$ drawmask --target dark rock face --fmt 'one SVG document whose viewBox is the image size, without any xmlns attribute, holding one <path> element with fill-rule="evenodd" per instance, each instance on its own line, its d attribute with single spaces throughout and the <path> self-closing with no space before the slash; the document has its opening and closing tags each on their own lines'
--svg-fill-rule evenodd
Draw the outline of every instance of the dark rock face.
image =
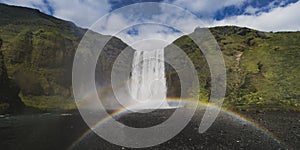
<svg viewBox="0 0 300 150">
<path fill-rule="evenodd" d="M 19 93 L 19 88 L 8 78 L 7 71 L 4 61 L 3 55 L 1 49 L 1 48 L 3 41 L 4 40 L 0 39 L 0 86 L 0 113 L 2 112 L 18 110 L 20 111 L 24 106 L 23 102 L 21 100 L 18 95 Z"/>
<path fill-rule="evenodd" d="M 178 74 L 175 69 L 173 69 L 170 65 L 166 64 L 165 66 L 166 70 L 166 79 L 167 93 L 167 97 L 177 97 L 177 98 L 181 97 L 181 85 L 180 80 Z"/>
<path fill-rule="evenodd" d="M 95 77 L 96 83 L 97 85 L 106 86 L 111 84 L 111 74 L 113 67 L 114 64 L 119 55 L 121 54 L 123 50 L 126 50 L 130 56 L 126 56 L 129 58 L 127 59 L 132 59 L 134 54 L 134 50 L 126 44 L 124 43 L 119 39 L 115 37 L 112 37 L 107 43 L 100 55 L 98 59 L 95 71 Z M 126 67 L 128 69 L 126 70 L 131 69 L 131 66 L 132 60 L 127 60 L 127 64 L 122 67 Z"/>
<path fill-rule="evenodd" d="M 0 85 L 5 85 L 7 81 L 8 77 L 7 76 L 7 72 L 4 62 L 4 60 L 3 55 L 1 50 L 0 53 Z M 0 51 L 2 46 L 3 41 L 4 40 L 0 39 Z"/>
</svg>

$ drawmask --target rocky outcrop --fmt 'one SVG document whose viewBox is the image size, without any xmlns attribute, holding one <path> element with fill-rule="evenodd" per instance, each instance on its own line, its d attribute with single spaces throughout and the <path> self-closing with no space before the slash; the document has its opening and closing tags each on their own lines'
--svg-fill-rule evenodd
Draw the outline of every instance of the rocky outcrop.
<svg viewBox="0 0 300 150">
<path fill-rule="evenodd" d="M 16 83 L 20 89 L 16 91 L 20 96 L 25 105 L 43 109 L 72 109 L 76 108 L 72 94 L 72 71 L 73 59 L 78 45 L 81 39 L 87 30 L 78 27 L 70 22 L 59 19 L 29 8 L 19 7 L 0 4 L 0 16 L 1 20 L 0 25 L 0 35 L 6 38 L 2 48 L 4 57 L 2 55 L 2 62 L 5 63 L 6 69 L 5 77 Z M 110 73 L 114 61 L 121 52 L 127 45 L 118 38 L 112 37 L 101 53 L 101 56 L 98 60 L 98 64 L 96 68 L 96 77 L 97 83 L 103 86 L 110 84 Z M 106 38 L 111 36 L 102 35 L 95 33 L 100 37 Z"/>
<path fill-rule="evenodd" d="M 23 102 L 21 100 L 18 95 L 20 90 L 17 86 L 17 85 L 12 82 L 14 81 L 9 80 L 7 73 L 7 70 L 4 61 L 3 55 L 1 49 L 1 48 L 3 41 L 4 40 L 0 39 L 0 86 L 0 113 L 11 112 L 21 111 L 24 106 Z"/>
</svg>

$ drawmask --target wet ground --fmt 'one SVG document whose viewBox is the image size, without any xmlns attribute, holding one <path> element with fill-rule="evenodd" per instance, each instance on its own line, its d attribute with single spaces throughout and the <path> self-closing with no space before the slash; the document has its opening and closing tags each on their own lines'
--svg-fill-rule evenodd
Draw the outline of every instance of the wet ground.
<svg viewBox="0 0 300 150">
<path fill-rule="evenodd" d="M 234 113 L 222 112 L 206 133 L 198 134 L 198 128 L 204 111 L 197 111 L 192 120 L 180 133 L 170 140 L 164 143 L 147 149 L 202 149 L 300 149 L 300 112 L 282 112 L 278 111 L 261 113 L 251 112 L 240 112 L 237 114 L 243 114 L 243 117 Z M 89 129 L 78 113 L 67 114 L 55 113 L 45 113 L 43 114 L 32 114 L 13 116 L 1 116 L 0 121 L 0 149 L 6 150 L 7 149 L 17 150 L 24 149 L 41 149 L 45 150 L 76 149 L 80 150 L 99 149 L 129 149 L 127 148 L 114 145 L 100 138 L 96 134 L 92 133 L 87 136 L 82 136 Z M 167 119 L 173 112 L 173 110 L 159 110 L 146 114 L 142 114 L 134 113 L 121 116 L 117 120 L 129 126 L 141 128 L 156 125 Z"/>
</svg>

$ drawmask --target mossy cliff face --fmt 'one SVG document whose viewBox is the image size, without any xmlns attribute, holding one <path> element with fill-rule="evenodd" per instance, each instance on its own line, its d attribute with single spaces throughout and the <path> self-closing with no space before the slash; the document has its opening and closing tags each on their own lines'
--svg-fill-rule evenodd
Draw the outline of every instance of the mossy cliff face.
<svg viewBox="0 0 300 150">
<path fill-rule="evenodd" d="M 75 26 L 73 23 L 61 20 L 41 13 L 37 10 L 27 8 L 17 7 L 0 4 L 0 36 L 3 40 L 2 50 L 4 59 L 3 61 L 6 65 L 8 78 L 15 82 L 20 89 L 19 95 L 24 103 L 28 106 L 36 107 L 42 109 L 74 109 L 75 107 L 72 95 L 72 91 L 71 87 L 73 58 L 77 47 L 86 30 Z M 118 55 L 127 45 L 120 40 L 113 37 L 108 43 L 104 49 L 97 65 L 97 72 L 102 76 L 97 78 L 102 84 L 110 78 L 110 72 L 114 60 Z M 105 36 L 98 34 L 98 36 Z"/>
<path fill-rule="evenodd" d="M 20 89 L 17 86 L 14 82 L 8 79 L 7 70 L 5 65 L 4 58 L 2 53 L 1 48 L 3 42 L 1 38 L 0 41 L 0 113 L 4 113 L 7 111 L 12 111 L 16 112 L 13 110 L 23 110 L 21 109 L 25 106 L 24 105 L 18 95 Z"/>
<path fill-rule="evenodd" d="M 246 28 L 242 28 L 231 26 L 225 27 L 216 27 L 210 29 L 220 46 L 225 61 L 227 73 L 227 89 L 225 101 L 225 106 L 235 109 L 285 109 L 300 110 L 300 44 L 300 32 L 291 32 L 269 33 L 253 30 Z M 200 93 L 201 100 L 207 101 L 210 90 L 210 72 L 206 60 L 200 50 L 188 36 L 183 36 L 175 41 L 174 44 L 184 50 L 193 62 L 198 72 L 200 82 L 201 94 Z"/>
</svg>

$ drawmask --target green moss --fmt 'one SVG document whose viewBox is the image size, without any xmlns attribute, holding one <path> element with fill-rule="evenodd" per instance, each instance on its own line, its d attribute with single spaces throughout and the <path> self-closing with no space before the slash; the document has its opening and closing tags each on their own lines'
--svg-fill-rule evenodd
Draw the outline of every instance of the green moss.
<svg viewBox="0 0 300 150">
<path fill-rule="evenodd" d="M 73 23 L 61 20 L 32 9 L 5 5 L 0 3 L 0 38 L 3 39 L 3 45 L 1 49 L 5 59 L 1 59 L 7 69 L 7 80 L 11 80 L 16 83 L 22 94 L 19 94 L 25 105 L 41 109 L 70 109 L 75 108 L 73 104 L 71 86 L 72 88 L 72 68 L 74 55 L 77 47 L 86 30 L 75 26 Z M 110 81 L 110 72 L 114 61 L 118 55 L 127 45 L 117 38 L 112 38 L 108 43 L 104 49 L 102 58 L 99 58 L 96 73 L 101 75 L 99 80 L 103 83 L 103 81 Z M 95 33 L 93 38 L 100 39 L 109 37 Z M 90 52 L 87 48 L 87 59 L 89 59 Z M 0 90 L 0 95 L 6 91 Z"/>
<path fill-rule="evenodd" d="M 30 107 L 37 108 L 43 110 L 73 110 L 77 108 L 75 102 L 71 97 L 67 98 L 60 95 L 48 96 L 24 96 L 21 92 L 19 96 L 20 96 L 25 105 Z"/>
<path fill-rule="evenodd" d="M 299 104 L 300 104 L 300 50 L 300 32 L 293 32 L 287 33 L 283 32 L 279 33 L 266 33 L 244 28 L 242 28 L 231 26 L 219 27 L 211 28 L 211 31 L 219 44 L 225 60 L 227 73 L 227 90 L 225 100 L 225 106 L 232 109 L 269 109 L 300 110 Z M 201 52 L 193 42 L 187 36 L 183 36 L 175 41 L 174 43 L 186 52 L 195 65 L 197 70 L 201 88 L 200 96 L 201 100 L 206 99 L 209 94 L 209 79 L 210 81 L 209 69 Z"/>
</svg>

